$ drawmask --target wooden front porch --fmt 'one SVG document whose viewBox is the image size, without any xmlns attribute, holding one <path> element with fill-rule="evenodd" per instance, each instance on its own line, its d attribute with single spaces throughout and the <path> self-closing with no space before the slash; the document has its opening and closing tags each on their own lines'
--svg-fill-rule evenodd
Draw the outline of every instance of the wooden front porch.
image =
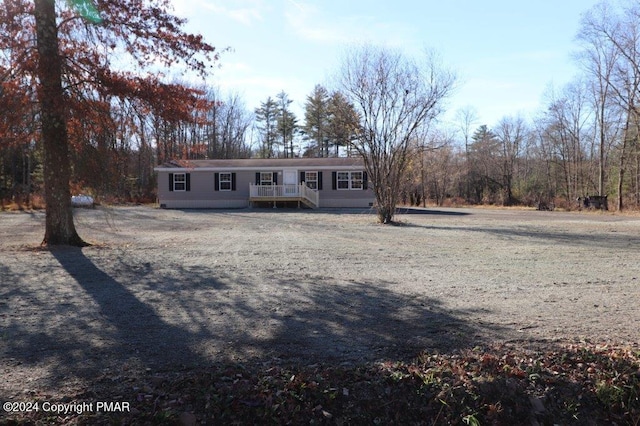
<svg viewBox="0 0 640 426">
<path fill-rule="evenodd" d="M 304 184 L 286 185 L 258 185 L 250 184 L 250 202 L 273 202 L 274 204 L 279 201 L 289 201 L 301 203 L 311 208 L 319 208 L 319 192 L 308 187 Z"/>
</svg>

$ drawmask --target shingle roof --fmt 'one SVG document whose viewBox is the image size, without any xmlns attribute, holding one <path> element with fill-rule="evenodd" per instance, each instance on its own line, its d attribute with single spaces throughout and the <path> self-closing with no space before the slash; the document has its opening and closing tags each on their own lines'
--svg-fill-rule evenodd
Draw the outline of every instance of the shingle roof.
<svg viewBox="0 0 640 426">
<path fill-rule="evenodd" d="M 364 163 L 361 157 L 331 157 L 327 158 L 311 158 L 267 159 L 224 159 L 202 160 L 174 160 L 160 165 L 155 169 L 216 169 L 233 168 L 235 169 L 252 168 L 293 167 L 291 168 L 310 167 L 351 167 L 356 166 L 363 167 Z"/>
</svg>

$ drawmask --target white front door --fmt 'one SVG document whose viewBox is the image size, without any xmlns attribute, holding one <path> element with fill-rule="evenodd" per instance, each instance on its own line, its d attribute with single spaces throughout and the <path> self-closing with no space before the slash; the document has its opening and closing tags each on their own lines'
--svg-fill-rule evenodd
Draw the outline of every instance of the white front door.
<svg viewBox="0 0 640 426">
<path fill-rule="evenodd" d="M 289 195 L 293 195 L 297 194 L 298 190 L 297 174 L 297 170 L 283 170 L 283 183 L 285 186 L 285 194 Z"/>
</svg>

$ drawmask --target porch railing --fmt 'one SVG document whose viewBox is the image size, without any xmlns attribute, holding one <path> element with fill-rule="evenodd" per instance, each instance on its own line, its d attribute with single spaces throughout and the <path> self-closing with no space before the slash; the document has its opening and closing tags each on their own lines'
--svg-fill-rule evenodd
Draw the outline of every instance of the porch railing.
<svg viewBox="0 0 640 426">
<path fill-rule="evenodd" d="M 266 200 L 289 199 L 303 199 L 309 201 L 315 207 L 319 206 L 319 192 L 308 187 L 304 184 L 286 185 L 258 185 L 250 184 L 250 198 L 254 200 L 258 200 L 262 199 Z"/>
<path fill-rule="evenodd" d="M 301 184 L 299 185 L 302 198 L 309 200 L 315 207 L 319 207 L 319 192 L 316 190 L 310 188 L 305 184 Z"/>
</svg>

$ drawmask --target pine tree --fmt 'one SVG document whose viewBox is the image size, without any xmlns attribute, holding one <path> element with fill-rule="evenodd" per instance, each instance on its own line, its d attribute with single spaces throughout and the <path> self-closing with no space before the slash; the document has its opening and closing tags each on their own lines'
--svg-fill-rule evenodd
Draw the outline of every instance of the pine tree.
<svg viewBox="0 0 640 426">
<path fill-rule="evenodd" d="M 277 95 L 278 103 L 278 114 L 277 127 L 285 157 L 294 157 L 294 136 L 298 128 L 296 115 L 289 108 L 293 101 L 289 99 L 287 94 L 283 91 Z"/>
<path fill-rule="evenodd" d="M 321 157 L 326 156 L 325 152 L 328 153 L 329 114 L 329 95 L 327 89 L 320 85 L 316 85 L 311 95 L 307 96 L 307 100 L 305 104 L 305 124 L 303 128 L 308 140 L 310 144 L 308 151 L 312 152 L 315 151 L 315 157 Z"/>
<path fill-rule="evenodd" d="M 354 107 L 341 92 L 337 91 L 332 94 L 328 104 L 329 123 L 328 130 L 329 135 L 326 150 L 328 157 L 329 144 L 333 145 L 335 149 L 335 156 L 338 156 L 340 147 L 346 148 L 348 155 L 352 151 L 350 147 L 357 135 L 360 124 L 360 118 Z"/>
<path fill-rule="evenodd" d="M 260 132 L 260 144 L 261 142 L 259 156 L 263 158 L 273 158 L 275 154 L 274 147 L 278 132 L 278 105 L 274 99 L 269 96 L 266 101 L 262 103 L 260 107 L 255 110 L 256 120 L 258 123 L 258 129 Z"/>
<path fill-rule="evenodd" d="M 469 147 L 470 175 L 472 193 L 475 202 L 495 202 L 501 183 L 502 177 L 500 171 L 500 157 L 499 142 L 494 132 L 489 129 L 486 125 L 481 125 L 472 136 L 472 142 Z"/>
</svg>

